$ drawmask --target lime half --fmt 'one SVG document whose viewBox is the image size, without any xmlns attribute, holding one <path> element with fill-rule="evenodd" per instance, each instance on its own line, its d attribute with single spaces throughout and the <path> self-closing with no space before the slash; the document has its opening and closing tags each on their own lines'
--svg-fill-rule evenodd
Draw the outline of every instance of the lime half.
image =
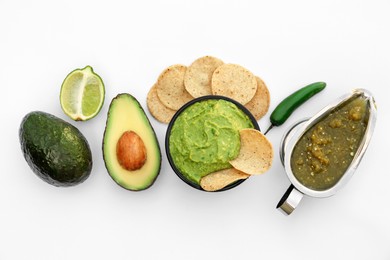
<svg viewBox="0 0 390 260">
<path fill-rule="evenodd" d="M 60 98 L 61 106 L 66 115 L 67 115 L 72 119 L 76 121 L 85 121 L 90 119 L 97 115 L 101 109 L 104 102 L 105 92 L 104 84 L 100 76 L 96 74 L 91 66 L 87 66 L 82 69 L 77 69 L 68 74 L 61 86 Z"/>
</svg>

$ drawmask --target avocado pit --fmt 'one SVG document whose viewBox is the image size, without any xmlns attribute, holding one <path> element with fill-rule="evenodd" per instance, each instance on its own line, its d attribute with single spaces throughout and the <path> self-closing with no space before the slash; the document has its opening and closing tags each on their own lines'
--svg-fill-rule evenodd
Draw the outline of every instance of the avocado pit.
<svg viewBox="0 0 390 260">
<path fill-rule="evenodd" d="M 116 150 L 117 158 L 120 165 L 125 169 L 129 171 L 134 171 L 140 169 L 145 163 L 147 158 L 147 154 L 145 145 L 143 141 L 138 134 L 133 131 L 127 131 L 122 134 L 117 143 Z"/>
</svg>

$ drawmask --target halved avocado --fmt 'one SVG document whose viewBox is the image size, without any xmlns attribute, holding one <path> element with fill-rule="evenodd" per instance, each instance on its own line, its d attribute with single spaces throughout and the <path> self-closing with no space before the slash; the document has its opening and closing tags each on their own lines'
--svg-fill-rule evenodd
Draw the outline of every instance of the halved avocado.
<svg viewBox="0 0 390 260">
<path fill-rule="evenodd" d="M 160 171 L 161 165 L 161 156 L 160 147 L 154 130 L 143 109 L 137 100 L 130 94 L 124 93 L 116 96 L 112 101 L 109 107 L 103 141 L 103 154 L 105 165 L 109 174 L 116 183 L 122 187 L 129 190 L 138 191 L 146 189 L 152 185 L 156 179 Z M 138 169 L 130 169 L 123 164 L 121 159 L 129 161 L 137 157 L 133 150 L 139 148 L 132 146 L 132 142 L 128 142 L 128 147 L 121 147 L 128 149 L 125 153 L 126 158 L 118 158 L 118 142 L 124 134 L 129 132 L 137 134 L 137 140 L 141 139 L 143 144 L 144 152 L 146 151 L 146 160 L 141 163 L 141 167 L 135 167 Z"/>
</svg>

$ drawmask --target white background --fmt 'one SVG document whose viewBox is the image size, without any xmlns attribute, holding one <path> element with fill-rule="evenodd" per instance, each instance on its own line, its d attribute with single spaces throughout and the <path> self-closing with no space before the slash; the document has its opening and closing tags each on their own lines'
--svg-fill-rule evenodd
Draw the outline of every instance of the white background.
<svg viewBox="0 0 390 260">
<path fill-rule="evenodd" d="M 1 89 L 0 212 L 0 259 L 288 259 L 390 259 L 389 159 L 390 67 L 390 2 L 386 0 L 360 1 L 314 1 L 306 0 L 284 1 L 152 1 L 16 1 L 0 0 L 0 85 Z M 203 55 L 213 55 L 226 62 L 240 64 L 265 80 L 271 92 L 271 110 L 286 96 L 298 88 L 315 81 L 324 81 L 329 84 L 324 91 L 298 109 L 285 125 L 273 129 L 268 135 L 275 148 L 275 157 L 272 169 L 264 175 L 251 178 L 233 190 L 220 193 L 201 192 L 186 185 L 173 173 L 166 159 L 164 142 L 166 126 L 149 117 L 159 139 L 163 158 L 161 172 L 153 187 L 140 193 L 123 190 L 111 180 L 104 166 L 101 149 L 107 111 L 111 99 L 119 93 L 128 92 L 135 96 L 146 109 L 146 94 L 164 67 L 178 63 L 187 65 Z M 287 218 L 274 208 L 289 184 L 280 162 L 278 147 L 283 134 L 295 120 L 311 115 L 341 95 L 356 87 L 368 88 L 375 95 L 378 107 L 378 120 L 371 144 L 355 175 L 344 189 L 334 196 L 326 199 L 305 198 L 295 212 Z M 24 115 L 33 110 L 47 111 L 74 124 L 84 133 L 91 146 L 94 162 L 92 174 L 84 183 L 72 188 L 57 188 L 42 181 L 33 174 L 22 156 L 18 136 L 19 125 Z M 67 73 L 88 64 L 105 80 L 106 97 L 103 109 L 97 117 L 87 122 L 72 122 L 62 112 L 59 101 L 60 86 Z M 263 130 L 269 125 L 269 113 L 258 123 Z"/>
</svg>

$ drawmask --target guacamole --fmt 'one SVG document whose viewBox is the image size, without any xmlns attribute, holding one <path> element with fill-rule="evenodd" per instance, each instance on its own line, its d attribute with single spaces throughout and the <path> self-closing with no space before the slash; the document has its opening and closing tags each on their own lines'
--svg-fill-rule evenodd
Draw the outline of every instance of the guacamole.
<svg viewBox="0 0 390 260">
<path fill-rule="evenodd" d="M 209 173 L 231 167 L 229 161 L 237 157 L 240 149 L 240 139 L 239 130 L 246 128 L 254 128 L 253 123 L 247 115 L 233 103 L 222 99 L 211 99 L 194 103 L 188 107 L 177 117 L 172 126 L 169 138 L 170 155 L 177 168 L 185 178 L 194 183 L 199 184 L 201 178 Z"/>
<path fill-rule="evenodd" d="M 325 117 L 306 132 L 296 144 L 291 157 L 291 164 L 292 172 L 300 183 L 309 188 L 316 190 L 325 190 L 334 186 L 341 178 L 351 163 L 365 133 L 367 126 L 368 115 L 367 110 L 367 100 L 360 96 L 351 99 L 346 103 L 337 108 Z"/>
</svg>

